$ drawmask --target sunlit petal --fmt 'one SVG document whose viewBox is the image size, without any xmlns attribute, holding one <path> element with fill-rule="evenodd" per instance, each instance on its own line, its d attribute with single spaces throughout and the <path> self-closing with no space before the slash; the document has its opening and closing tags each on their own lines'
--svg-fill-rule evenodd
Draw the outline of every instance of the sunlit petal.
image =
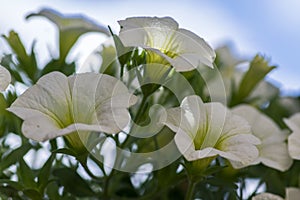
<svg viewBox="0 0 300 200">
<path fill-rule="evenodd" d="M 159 17 L 132 17 L 134 18 L 129 18 L 119 21 L 120 27 L 121 25 L 120 38 L 125 46 L 141 47 L 150 52 L 156 53 L 166 60 L 178 71 L 189 71 L 195 69 L 201 63 L 211 67 L 213 67 L 213 63 L 215 58 L 215 53 L 211 47 L 200 37 L 189 31 L 184 29 L 178 28 L 178 23 L 173 19 L 169 17 L 157 18 Z"/>
<path fill-rule="evenodd" d="M 287 138 L 287 132 L 280 129 L 277 124 L 265 115 L 253 107 L 246 105 L 242 105 L 235 107 L 232 111 L 236 114 L 242 117 L 248 121 L 251 126 L 253 134 L 261 140 L 261 144 L 257 146 L 259 150 L 259 157 L 251 164 L 257 164 L 261 162 L 265 165 L 272 168 L 277 169 L 281 171 L 286 171 L 292 164 L 292 160 L 288 153 L 287 145 L 285 141 Z"/>
<path fill-rule="evenodd" d="M 68 77 L 59 72 L 53 72 L 42 77 L 37 83 L 22 94 L 12 105 L 8 110 L 14 113 L 24 120 L 22 130 L 26 137 L 39 141 L 43 141 L 71 133 L 76 132 L 96 131 L 110 133 L 117 133 L 121 130 L 128 124 L 130 117 L 127 108 L 135 103 L 136 97 L 130 94 L 124 84 L 113 77 L 107 75 L 91 73 L 80 74 Z"/>
</svg>

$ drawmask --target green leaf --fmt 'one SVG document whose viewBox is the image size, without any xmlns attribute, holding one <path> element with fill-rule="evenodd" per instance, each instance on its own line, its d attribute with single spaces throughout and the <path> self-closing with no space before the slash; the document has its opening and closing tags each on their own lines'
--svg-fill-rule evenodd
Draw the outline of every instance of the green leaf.
<svg viewBox="0 0 300 200">
<path fill-rule="evenodd" d="M 47 194 L 50 200 L 51 199 L 61 199 L 60 195 L 59 194 L 59 188 L 57 184 L 55 183 L 57 182 L 52 182 L 48 184 L 46 190 L 47 190 Z"/>
<path fill-rule="evenodd" d="M 20 68 L 26 72 L 26 73 L 31 80 L 36 81 L 37 65 L 36 58 L 34 52 L 34 44 L 32 45 L 31 54 L 27 54 L 26 50 L 20 38 L 16 32 L 12 31 L 10 31 L 9 36 L 7 36 L 3 35 L 3 36 L 11 48 L 15 53 L 17 56 L 17 60 L 18 58 Z"/>
<path fill-rule="evenodd" d="M 32 170 L 27 164 L 22 157 L 20 160 L 19 158 L 19 176 L 20 180 L 23 184 L 25 188 L 29 188 L 32 189 L 37 187 L 37 185 L 35 181 L 34 182 L 35 176 Z"/>
<path fill-rule="evenodd" d="M 0 179 L 0 185 L 7 185 L 19 191 L 23 190 L 23 187 L 20 183 L 6 179 Z"/>
<path fill-rule="evenodd" d="M 16 163 L 28 152 L 31 147 L 32 146 L 28 143 L 24 144 L 20 147 L 16 149 L 11 152 L 6 156 L 1 159 L 0 166 L 0 172 L 1 172 L 12 165 Z"/>
<path fill-rule="evenodd" d="M 67 76 L 72 75 L 75 71 L 75 62 L 69 63 L 62 62 L 59 60 L 54 59 L 47 63 L 46 65 L 41 72 L 40 76 L 42 76 L 54 71 L 58 71 L 61 72 Z"/>
<path fill-rule="evenodd" d="M 112 46 L 104 46 L 103 44 L 102 48 L 103 48 L 100 54 L 102 58 L 102 62 L 99 73 L 107 74 L 116 77 L 119 73 L 120 67 L 118 62 L 117 61 L 116 49 Z"/>
<path fill-rule="evenodd" d="M 26 189 L 22 191 L 25 195 L 32 199 L 37 200 L 42 200 L 43 198 L 43 197 L 37 190 L 33 189 Z"/>
<path fill-rule="evenodd" d="M 60 148 L 62 149 L 58 149 L 52 152 L 53 153 L 55 154 L 58 153 L 69 155 L 75 157 L 77 156 L 76 152 L 73 151 L 73 150 L 66 148 Z"/>
<path fill-rule="evenodd" d="M 61 169 L 56 169 L 53 171 L 53 175 L 57 177 L 61 185 L 64 186 L 65 190 L 74 195 L 80 197 L 94 196 L 95 194 L 91 188 L 90 188 L 88 183 L 82 178 L 81 178 L 75 170 L 68 168 L 59 168 Z"/>
<path fill-rule="evenodd" d="M 41 169 L 38 175 L 38 179 L 39 191 L 42 193 L 49 182 L 49 177 L 51 173 L 52 165 L 53 161 L 55 157 L 55 154 L 51 154 L 51 155 L 48 159 L 44 165 Z"/>
<path fill-rule="evenodd" d="M 81 35 L 90 32 L 99 32 L 104 34 L 109 35 L 107 28 L 89 19 L 85 16 L 81 15 L 64 15 L 52 9 L 46 8 L 37 13 L 33 13 L 28 15 L 26 19 L 36 16 L 41 16 L 46 18 L 55 24 L 59 30 L 59 50 L 60 54 L 59 61 L 64 62 L 70 50 Z"/>
<path fill-rule="evenodd" d="M 117 56 L 119 61 L 121 65 L 121 67 L 125 67 L 124 66 L 129 60 L 131 56 L 132 52 L 134 48 L 132 47 L 125 47 L 119 37 L 111 32 L 111 33 L 113 37 L 116 49 Z"/>
<path fill-rule="evenodd" d="M 263 80 L 266 75 L 271 71 L 277 67 L 273 66 L 269 66 L 267 61 L 262 57 L 258 55 L 257 54 L 251 62 L 248 70 L 243 77 L 238 90 L 234 97 L 233 98 L 233 103 L 236 104 L 243 101 L 246 97 L 248 97 L 251 93 L 256 87 L 261 80 Z"/>
</svg>

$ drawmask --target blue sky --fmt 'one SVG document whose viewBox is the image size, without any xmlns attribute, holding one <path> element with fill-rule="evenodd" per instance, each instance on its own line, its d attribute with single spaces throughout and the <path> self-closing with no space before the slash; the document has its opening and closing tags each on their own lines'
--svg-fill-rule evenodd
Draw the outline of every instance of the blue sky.
<svg viewBox="0 0 300 200">
<path fill-rule="evenodd" d="M 107 1 L 91 0 L 82 1 L 64 0 L 47 0 L 29 0 L 23 1 L 11 0 L 1 5 L 0 12 L 1 21 L 0 28 L 0 34 L 6 34 L 12 29 L 17 30 L 29 49 L 29 47 L 34 38 L 37 38 L 37 47 L 39 55 L 54 49 L 55 30 L 52 24 L 39 19 L 33 19 L 29 21 L 25 21 L 24 16 L 29 13 L 37 11 L 43 7 L 50 7 L 64 13 L 82 13 L 97 21 L 110 26 L 117 32 L 118 28 L 117 20 L 123 19 L 130 16 L 170 16 L 177 20 L 181 27 L 188 29 L 198 34 L 207 40 L 213 47 L 217 47 L 228 42 L 232 46 L 237 54 L 243 57 L 250 58 L 257 53 L 261 53 L 271 59 L 271 63 L 280 66 L 270 74 L 270 78 L 275 80 L 287 94 L 300 94 L 300 65 L 298 61 L 300 54 L 298 49 L 300 45 L 300 1 L 296 0 L 266 0 L 262 1 L 256 0 L 247 1 L 221 0 L 208 1 L 200 0 L 171 1 L 163 0 L 156 1 L 116 0 Z M 96 34 L 90 34 L 79 42 L 78 46 L 89 53 L 105 39 Z M 0 43 L 1 47 L 3 43 L 1 39 Z M 80 52 L 73 52 L 77 55 Z"/>
</svg>

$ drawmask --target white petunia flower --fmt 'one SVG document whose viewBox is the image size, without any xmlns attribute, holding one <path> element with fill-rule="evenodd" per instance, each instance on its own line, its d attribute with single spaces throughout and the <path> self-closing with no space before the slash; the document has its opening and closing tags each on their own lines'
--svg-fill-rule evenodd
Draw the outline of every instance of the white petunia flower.
<svg viewBox="0 0 300 200">
<path fill-rule="evenodd" d="M 251 134 L 251 129 L 247 121 L 240 117 L 231 113 L 226 107 L 219 103 L 203 103 L 201 99 L 197 96 L 187 96 L 182 102 L 180 108 L 172 108 L 167 110 L 167 119 L 165 124 L 176 133 L 175 138 L 175 142 L 179 150 L 188 161 L 194 161 L 219 155 L 229 160 L 234 168 L 240 168 L 247 165 L 257 158 L 258 154 L 258 150 L 255 145 L 259 144 L 260 140 Z"/>
<path fill-rule="evenodd" d="M 286 131 L 281 130 L 275 122 L 274 122 L 268 117 L 253 107 L 248 105 L 241 105 L 232 109 L 233 113 L 239 115 L 248 121 L 252 128 L 253 134 L 261 140 L 261 144 L 257 146 L 259 150 L 259 157 L 251 164 L 254 165 L 261 163 L 267 166 L 281 171 L 285 171 L 289 169 L 293 162 L 289 155 L 287 145 L 285 141 L 288 135 Z"/>
<path fill-rule="evenodd" d="M 300 195 L 300 190 L 299 188 L 295 188 L 289 187 L 291 188 L 286 188 L 286 198 L 284 199 L 281 197 L 280 196 L 269 193 L 262 193 L 257 195 L 252 198 L 252 200 L 298 200 Z"/>
<path fill-rule="evenodd" d="M 63 74 L 59 72 L 52 72 L 42 77 L 37 83 L 22 94 L 11 106 L 8 110 L 12 112 L 24 120 L 22 127 L 22 131 L 25 136 L 36 141 L 45 141 L 60 136 L 68 135 L 66 137 L 71 146 L 80 145 L 79 136 L 83 143 L 87 140 L 90 131 L 96 131 L 108 133 L 117 133 L 128 124 L 130 117 L 127 108 L 136 102 L 136 97 L 130 94 L 124 84 L 116 78 L 104 74 L 86 73 L 67 77 Z"/>
<path fill-rule="evenodd" d="M 276 195 L 269 193 L 262 193 L 260 194 L 259 194 L 253 197 L 252 200 L 284 200 L 283 198 L 277 195 Z"/>
<path fill-rule="evenodd" d="M 5 90 L 8 86 L 11 81 L 11 76 L 8 70 L 0 65 L 0 92 Z"/>
<path fill-rule="evenodd" d="M 201 63 L 209 66 L 213 68 L 213 64 L 215 57 L 215 53 L 211 47 L 201 38 L 192 32 L 178 27 L 178 23 L 173 19 L 169 17 L 157 18 L 159 17 L 134 17 L 119 21 L 121 28 L 119 36 L 122 42 L 126 46 L 141 47 L 147 50 L 148 54 L 148 63 L 155 61 L 159 57 L 163 58 L 178 71 L 189 71 L 194 69 Z"/>
<path fill-rule="evenodd" d="M 287 119 L 284 119 L 285 122 L 292 131 L 292 133 L 288 138 L 288 148 L 290 156 L 294 159 L 299 160 L 300 160 L 300 113 L 297 113 Z"/>
</svg>

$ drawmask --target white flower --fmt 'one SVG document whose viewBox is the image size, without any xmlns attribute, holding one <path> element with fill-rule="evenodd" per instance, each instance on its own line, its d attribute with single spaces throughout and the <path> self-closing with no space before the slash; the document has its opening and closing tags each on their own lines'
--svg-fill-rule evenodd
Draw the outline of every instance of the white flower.
<svg viewBox="0 0 300 200">
<path fill-rule="evenodd" d="M 159 17 L 133 17 L 119 21 L 121 28 L 119 36 L 122 42 L 126 46 L 141 47 L 152 53 L 159 55 L 172 65 L 177 71 L 189 71 L 194 69 L 201 63 L 209 66 L 213 68 L 213 64 L 215 57 L 215 53 L 211 47 L 201 38 L 192 32 L 178 27 L 178 23 L 173 19 L 169 17 L 157 18 Z M 154 55 L 150 53 L 150 57 L 156 57 Z"/>
<path fill-rule="evenodd" d="M 259 139 L 252 135 L 250 126 L 244 119 L 236 115 L 233 115 L 226 107 L 219 103 L 203 103 L 201 99 L 197 96 L 187 96 L 182 102 L 180 108 L 172 108 L 167 110 L 167 119 L 165 124 L 176 133 L 175 138 L 175 142 L 179 150 L 188 161 L 193 161 L 218 155 L 228 159 L 235 168 L 240 168 L 247 165 L 257 158 L 258 154 L 258 151 L 255 145 L 260 143 Z"/>
<path fill-rule="evenodd" d="M 87 140 L 88 132 L 92 131 L 96 131 L 108 133 L 117 133 L 128 124 L 130 117 L 127 108 L 136 102 L 136 97 L 130 94 L 124 84 L 116 78 L 104 74 L 86 73 L 67 77 L 63 74 L 59 72 L 52 72 L 42 77 L 37 83 L 22 94 L 12 105 L 8 110 L 14 113 L 24 120 L 22 127 L 23 134 L 27 137 L 37 141 L 43 141 L 71 133 L 77 132 L 83 141 Z M 67 138 L 72 145 L 78 144 L 74 137 L 70 137 L 71 134 Z"/>
<path fill-rule="evenodd" d="M 288 138 L 288 148 L 290 156 L 294 159 L 299 160 L 300 160 L 300 113 L 297 113 L 287 119 L 284 119 L 285 122 L 292 131 L 292 133 Z"/>
<path fill-rule="evenodd" d="M 11 81 L 11 76 L 8 70 L 0 65 L 0 92 L 5 90 L 8 86 Z"/>
<path fill-rule="evenodd" d="M 252 133 L 261 140 L 261 144 L 257 146 L 259 150 L 259 157 L 251 164 L 254 165 L 261 163 L 267 166 L 281 171 L 285 171 L 289 169 L 293 162 L 289 155 L 287 145 L 285 141 L 288 135 L 286 131 L 281 130 L 275 122 L 274 122 L 268 117 L 251 106 L 245 105 L 241 105 L 232 109 L 233 113 L 239 115 L 248 121 L 252 128 Z"/>
<path fill-rule="evenodd" d="M 286 196 L 285 200 L 298 200 L 300 195 L 300 190 L 299 188 L 295 188 L 289 187 L 291 188 L 286 188 Z M 252 200 L 284 200 L 283 198 L 277 195 L 276 195 L 269 193 L 262 193 L 253 197 Z"/>
<path fill-rule="evenodd" d="M 299 188 L 295 188 L 291 187 L 290 188 L 286 188 L 286 200 L 298 200 L 300 196 L 300 190 Z"/>
<path fill-rule="evenodd" d="M 260 194 L 259 194 L 253 197 L 252 200 L 284 200 L 283 198 L 277 195 L 276 195 L 269 193 L 262 193 Z"/>
</svg>

